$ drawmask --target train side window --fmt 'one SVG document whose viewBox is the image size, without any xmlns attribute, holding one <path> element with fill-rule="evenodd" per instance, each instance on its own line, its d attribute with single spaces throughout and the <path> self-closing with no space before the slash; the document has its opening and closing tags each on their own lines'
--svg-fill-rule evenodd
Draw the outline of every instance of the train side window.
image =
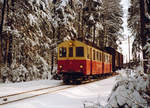
<svg viewBox="0 0 150 108">
<path fill-rule="evenodd" d="M 69 57 L 73 57 L 73 47 L 69 47 Z"/>
<path fill-rule="evenodd" d="M 106 62 L 108 62 L 108 56 L 106 54 Z"/>
<path fill-rule="evenodd" d="M 87 59 L 90 59 L 90 55 L 89 48 L 87 48 Z"/>
<path fill-rule="evenodd" d="M 103 53 L 101 53 L 101 61 L 103 61 Z"/>
<path fill-rule="evenodd" d="M 60 49 L 59 47 L 59 56 L 62 57 L 66 57 L 66 48 L 65 47 L 61 47 Z"/>
<path fill-rule="evenodd" d="M 100 51 L 100 61 L 103 61 L 101 60 L 102 56 L 101 58 L 102 55 Z"/>
<path fill-rule="evenodd" d="M 97 59 L 99 62 L 99 52 L 97 52 Z"/>
<path fill-rule="evenodd" d="M 112 56 L 110 56 L 110 63 L 112 63 Z"/>
<path fill-rule="evenodd" d="M 112 63 L 112 56 L 110 56 L 110 63 Z"/>
<path fill-rule="evenodd" d="M 99 53 L 99 62 L 100 60 L 100 51 Z"/>
<path fill-rule="evenodd" d="M 102 62 L 102 51 L 100 55 L 100 59 Z"/>
<path fill-rule="evenodd" d="M 76 47 L 76 57 L 84 57 L 84 48 L 82 47 Z"/>
<path fill-rule="evenodd" d="M 107 64 L 109 61 L 109 56 L 107 54 Z"/>
<path fill-rule="evenodd" d="M 93 50 L 93 60 L 95 60 L 95 50 Z"/>
<path fill-rule="evenodd" d="M 106 55 L 104 53 L 103 58 L 104 56 L 104 62 L 106 62 Z"/>
<path fill-rule="evenodd" d="M 97 52 L 97 56 L 96 60 L 99 60 L 98 51 Z"/>
</svg>

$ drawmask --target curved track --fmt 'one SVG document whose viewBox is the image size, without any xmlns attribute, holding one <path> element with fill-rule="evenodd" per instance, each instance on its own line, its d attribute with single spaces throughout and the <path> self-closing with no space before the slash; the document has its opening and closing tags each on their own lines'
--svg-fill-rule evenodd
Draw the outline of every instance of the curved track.
<svg viewBox="0 0 150 108">
<path fill-rule="evenodd" d="M 38 96 L 47 94 L 54 93 L 58 91 L 64 90 L 70 88 L 77 86 L 81 86 L 79 85 L 62 85 L 64 84 L 61 85 L 53 86 L 42 88 L 32 90 L 16 93 L 3 96 L 0 96 L 0 106 L 3 105 L 10 103 L 11 103 L 23 100 L 32 98 Z M 108 76 L 104 78 L 104 77 L 100 79 L 94 79 L 83 82 L 82 85 L 83 85 L 94 82 L 96 81 L 105 79 L 105 78 L 114 76 L 113 74 L 112 76 Z"/>
<path fill-rule="evenodd" d="M 43 88 L 33 90 L 22 92 L 17 93 L 3 96 L 0 96 L 0 105 L 4 105 L 10 103 L 16 102 L 22 100 L 31 98 L 42 95 L 52 93 L 63 90 L 69 88 L 74 87 L 74 85 L 56 85 L 58 86 L 54 86 Z"/>
</svg>

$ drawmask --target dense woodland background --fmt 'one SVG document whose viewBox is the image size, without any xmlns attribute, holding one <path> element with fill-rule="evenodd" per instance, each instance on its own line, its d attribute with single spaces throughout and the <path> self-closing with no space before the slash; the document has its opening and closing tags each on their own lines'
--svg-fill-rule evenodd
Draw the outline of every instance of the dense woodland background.
<svg viewBox="0 0 150 108">
<path fill-rule="evenodd" d="M 1 39 L 1 50 L 2 52 L 0 56 L 1 58 L 1 79 L 4 81 L 8 80 L 13 82 L 20 81 L 32 80 L 37 79 L 50 78 L 50 76 L 54 71 L 56 67 L 56 57 L 57 49 L 56 51 L 57 44 L 65 40 L 72 39 L 88 40 L 92 43 L 95 44 L 101 48 L 108 46 L 110 46 L 116 49 L 118 48 L 118 43 L 120 43 L 119 37 L 124 37 L 121 35 L 122 23 L 122 19 L 123 13 L 122 8 L 120 4 L 120 0 L 22 0 L 24 1 L 16 0 L 6 0 L 0 3 L 0 16 L 4 11 L 4 18 L 3 29 Z"/>
<path fill-rule="evenodd" d="M 0 0 L 0 41 L 0 80 L 3 82 L 14 82 L 27 81 L 39 79 L 50 79 L 52 74 L 56 73 L 57 63 L 56 59 L 57 51 L 57 44 L 65 40 L 72 39 L 79 39 L 83 41 L 89 40 L 92 45 L 96 45 L 102 48 L 109 46 L 117 49 L 123 38 L 122 33 L 123 30 L 122 25 L 123 21 L 122 20 L 123 13 L 122 8 L 120 4 L 120 0 Z M 108 105 L 105 107 L 112 108 L 116 107 L 121 108 L 141 108 L 150 106 L 150 82 L 149 84 L 150 78 L 150 0 L 131 0 L 130 2 L 131 4 L 129 9 L 128 22 L 128 26 L 132 32 L 131 36 L 134 37 L 133 48 L 133 57 L 137 64 L 138 62 L 138 58 L 137 53 L 143 52 L 144 72 L 142 69 L 138 69 L 133 73 L 135 73 L 132 78 L 129 74 L 129 71 L 127 71 L 127 78 L 121 78 L 117 83 L 112 91 L 110 98 L 108 100 Z"/>
<path fill-rule="evenodd" d="M 144 73 L 148 73 L 149 75 L 150 71 L 150 0 L 131 0 L 131 5 L 129 9 L 128 26 L 131 30 L 131 36 L 135 37 L 134 38 L 134 41 L 132 46 L 133 46 L 132 50 L 134 59 L 136 61 L 138 57 L 137 58 L 137 53 L 140 52 L 144 53 L 143 54 L 144 69 Z"/>
</svg>

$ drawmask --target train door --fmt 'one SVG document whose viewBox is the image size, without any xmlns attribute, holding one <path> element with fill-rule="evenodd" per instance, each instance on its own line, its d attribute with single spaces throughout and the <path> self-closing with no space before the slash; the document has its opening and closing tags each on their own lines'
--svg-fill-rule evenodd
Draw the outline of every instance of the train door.
<svg viewBox="0 0 150 108">
<path fill-rule="evenodd" d="M 92 75 L 92 48 L 90 48 L 90 75 Z"/>
<path fill-rule="evenodd" d="M 102 53 L 102 74 L 104 74 L 104 68 L 105 56 L 103 52 Z"/>
</svg>

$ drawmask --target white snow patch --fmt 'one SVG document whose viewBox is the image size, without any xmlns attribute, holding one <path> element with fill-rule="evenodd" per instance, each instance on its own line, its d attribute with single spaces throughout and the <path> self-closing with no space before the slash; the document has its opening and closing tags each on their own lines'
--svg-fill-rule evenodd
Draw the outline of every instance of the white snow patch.
<svg viewBox="0 0 150 108">
<path fill-rule="evenodd" d="M 61 3 L 60 7 L 65 7 L 68 3 L 70 1 L 66 0 L 61 0 L 62 3 Z"/>
<path fill-rule="evenodd" d="M 31 27 L 32 26 L 36 24 L 38 19 L 37 17 L 31 14 L 28 15 L 28 16 Z"/>
</svg>

